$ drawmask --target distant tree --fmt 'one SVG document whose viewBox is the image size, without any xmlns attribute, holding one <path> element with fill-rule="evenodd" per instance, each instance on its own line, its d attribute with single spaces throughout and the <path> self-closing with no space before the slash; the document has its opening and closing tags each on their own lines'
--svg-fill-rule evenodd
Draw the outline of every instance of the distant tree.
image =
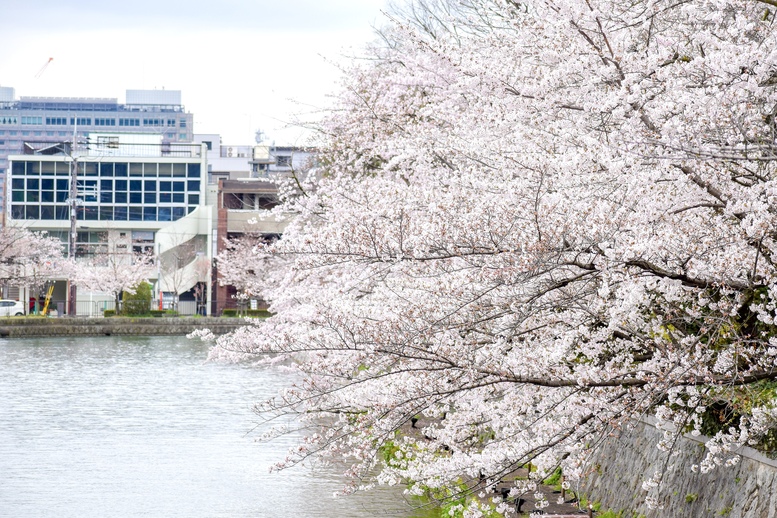
<svg viewBox="0 0 777 518">
<path fill-rule="evenodd" d="M 60 240 L 47 236 L 45 232 L 33 232 L 21 227 L 11 226 L 0 227 L 0 284 L 13 284 L 19 286 L 38 285 L 60 274 L 63 261 L 63 246 Z"/>
<path fill-rule="evenodd" d="M 104 240 L 97 244 L 95 253 L 87 258 L 74 258 L 69 264 L 69 269 L 72 281 L 78 286 L 90 291 L 102 292 L 112 295 L 117 313 L 121 313 L 120 300 L 122 292 L 132 292 L 136 286 L 148 280 L 153 272 L 153 258 L 150 254 L 133 252 L 130 241 L 118 237 L 116 232 L 108 232 Z"/>
<path fill-rule="evenodd" d="M 199 237 L 192 238 L 186 235 L 178 235 L 172 234 L 172 246 L 158 257 L 161 273 L 160 285 L 164 291 L 173 292 L 173 309 L 177 311 L 180 295 L 201 282 L 205 281 L 210 269 L 210 263 L 205 254 L 205 241 Z"/>
<path fill-rule="evenodd" d="M 122 297 L 122 314 L 129 316 L 137 316 L 148 315 L 151 308 L 152 292 L 152 288 L 150 284 L 145 281 L 124 291 Z"/>
</svg>

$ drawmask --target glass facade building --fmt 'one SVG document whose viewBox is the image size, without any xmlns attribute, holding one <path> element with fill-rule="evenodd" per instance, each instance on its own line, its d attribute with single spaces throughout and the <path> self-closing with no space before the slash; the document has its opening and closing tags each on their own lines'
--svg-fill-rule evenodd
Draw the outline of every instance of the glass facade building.
<svg viewBox="0 0 777 518">
<path fill-rule="evenodd" d="M 147 159 L 111 157 L 108 161 L 77 161 L 77 219 L 86 221 L 137 222 L 169 222 L 178 220 L 193 211 L 204 199 L 203 165 L 200 159 Z M 69 157 L 15 156 L 11 162 L 9 209 L 7 213 L 8 220 L 70 220 L 70 194 L 73 163 Z"/>
<path fill-rule="evenodd" d="M 0 91 L 0 180 L 9 174 L 9 155 L 24 154 L 25 142 L 52 143 L 72 138 L 75 130 L 78 140 L 86 139 L 89 133 L 106 130 L 118 133 L 150 134 L 159 136 L 166 143 L 193 142 L 193 115 L 187 112 L 181 102 L 181 92 L 174 90 L 126 90 L 126 103 L 120 103 L 114 98 L 21 97 L 16 100 L 13 88 L 3 87 Z M 6 182 L 0 181 L 0 207 L 5 207 L 6 201 L 10 202 L 11 195 L 4 190 Z"/>
</svg>

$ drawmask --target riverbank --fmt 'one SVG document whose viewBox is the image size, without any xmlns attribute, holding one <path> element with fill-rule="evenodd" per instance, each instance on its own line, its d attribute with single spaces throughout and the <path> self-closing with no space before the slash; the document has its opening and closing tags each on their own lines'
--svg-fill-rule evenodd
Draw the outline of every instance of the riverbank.
<svg viewBox="0 0 777 518">
<path fill-rule="evenodd" d="M 148 318 L 115 317 L 107 318 L 80 318 L 9 317 L 0 319 L 0 337 L 12 338 L 17 337 L 74 336 L 133 336 L 144 335 L 151 336 L 184 335 L 199 329 L 209 328 L 216 335 L 225 334 L 245 325 L 246 321 L 242 318 L 212 317 L 170 317 Z"/>
</svg>

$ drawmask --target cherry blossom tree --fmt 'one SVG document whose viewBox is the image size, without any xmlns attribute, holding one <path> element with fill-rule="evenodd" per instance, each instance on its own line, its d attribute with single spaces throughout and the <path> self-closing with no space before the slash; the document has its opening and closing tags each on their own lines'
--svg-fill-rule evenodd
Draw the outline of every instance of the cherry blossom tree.
<svg viewBox="0 0 777 518">
<path fill-rule="evenodd" d="M 36 233 L 21 227 L 11 226 L 0 227 L 0 284 L 14 284 L 20 286 L 32 284 L 38 285 L 43 281 L 56 277 L 59 272 L 64 260 L 62 243 L 58 239 L 49 237 L 44 233 Z"/>
<path fill-rule="evenodd" d="M 76 258 L 70 261 L 68 269 L 71 280 L 79 287 L 90 291 L 106 293 L 112 295 L 117 313 L 120 312 L 120 298 L 123 291 L 134 293 L 137 286 L 149 279 L 154 272 L 152 254 L 132 251 L 131 244 L 127 238 L 116 237 L 116 232 L 109 232 L 104 242 L 100 243 L 96 252 L 89 258 Z"/>
<path fill-rule="evenodd" d="M 679 433 L 712 434 L 701 472 L 736 461 L 735 449 L 772 434 L 777 422 L 773 393 L 777 376 L 777 152 L 777 38 L 773 26 L 776 7 L 771 0 L 614 1 L 610 0 L 425 0 L 396 11 L 367 58 L 348 71 L 336 108 L 323 126 L 325 174 L 302 181 L 278 210 L 298 213 L 278 243 L 240 255 L 233 268 L 259 272 L 272 263 L 279 281 L 260 286 L 276 316 L 219 340 L 213 358 L 270 355 L 276 361 L 287 358 L 302 380 L 260 408 L 269 416 L 295 413 L 311 427 L 305 441 L 278 465 L 290 466 L 312 455 L 343 456 L 353 462 L 349 473 L 364 484 L 408 482 L 410 492 L 449 496 L 484 491 L 518 467 L 533 462 L 538 480 L 560 466 L 570 480 L 585 475 L 591 454 L 606 436 L 642 417 L 654 416 L 667 437 L 660 446 L 670 450 Z M 660 505 L 661 472 L 645 476 L 648 503 Z M 420 422 L 421 432 L 397 434 L 412 418 Z M 392 458 L 383 464 L 377 452 L 391 445 Z M 518 482 L 515 495 L 529 488 Z"/>
</svg>

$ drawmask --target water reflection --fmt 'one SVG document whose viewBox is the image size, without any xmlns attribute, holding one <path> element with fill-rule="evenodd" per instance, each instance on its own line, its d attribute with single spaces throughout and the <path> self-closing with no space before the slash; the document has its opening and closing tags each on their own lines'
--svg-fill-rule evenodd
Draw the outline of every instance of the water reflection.
<svg viewBox="0 0 777 518">
<path fill-rule="evenodd" d="M 256 443 L 249 432 L 257 421 L 250 408 L 253 403 L 274 394 L 289 375 L 274 368 L 203 363 L 207 347 L 182 337 L 98 337 L 0 340 L 0 484 L 0 517 L 95 516 L 277 517 L 282 516 L 328 517 L 407 516 L 412 515 L 397 489 L 383 489 L 346 498 L 331 498 L 343 483 L 335 471 L 301 468 L 270 475 L 267 467 L 284 456 L 293 436 L 267 444 Z"/>
</svg>

